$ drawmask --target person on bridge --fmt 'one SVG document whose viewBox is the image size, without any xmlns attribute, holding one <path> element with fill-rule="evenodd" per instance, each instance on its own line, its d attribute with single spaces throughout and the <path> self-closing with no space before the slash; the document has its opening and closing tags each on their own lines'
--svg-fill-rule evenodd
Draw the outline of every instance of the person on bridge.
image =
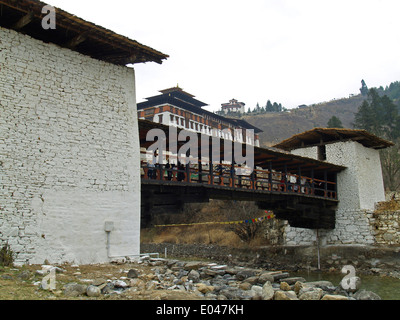
<svg viewBox="0 0 400 320">
<path fill-rule="evenodd" d="M 185 166 L 179 162 L 178 163 L 178 169 L 177 180 L 180 182 L 185 180 Z"/>
</svg>

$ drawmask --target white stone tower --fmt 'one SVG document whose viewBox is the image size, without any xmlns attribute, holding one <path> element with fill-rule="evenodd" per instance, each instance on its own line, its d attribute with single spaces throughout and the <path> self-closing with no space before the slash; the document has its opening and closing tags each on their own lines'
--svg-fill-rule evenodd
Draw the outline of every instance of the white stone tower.
<svg viewBox="0 0 400 320">
<path fill-rule="evenodd" d="M 340 172 L 337 177 L 337 186 L 339 202 L 336 212 L 336 226 L 334 230 L 321 232 L 324 244 L 370 244 L 374 243 L 370 222 L 376 203 L 385 201 L 385 195 L 379 150 L 393 145 L 392 143 L 377 137 L 363 130 L 317 128 L 292 137 L 275 146 L 301 156 L 312 158 L 347 167 L 344 171 Z M 315 230 L 301 230 L 289 227 L 287 231 L 287 240 L 289 244 L 309 244 L 315 241 Z"/>
</svg>

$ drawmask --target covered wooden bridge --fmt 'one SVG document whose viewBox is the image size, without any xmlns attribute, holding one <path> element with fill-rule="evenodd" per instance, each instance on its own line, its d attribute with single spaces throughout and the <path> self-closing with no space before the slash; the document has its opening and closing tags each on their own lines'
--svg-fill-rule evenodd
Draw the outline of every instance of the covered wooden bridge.
<svg viewBox="0 0 400 320">
<path fill-rule="evenodd" d="M 177 158 L 177 154 L 169 152 L 171 148 L 178 150 L 190 141 L 177 141 L 177 135 L 169 135 L 170 127 L 144 120 L 139 120 L 140 142 L 142 153 L 141 165 L 142 209 L 142 221 L 144 225 L 148 224 L 152 216 L 161 213 L 172 212 L 178 212 L 184 203 L 196 203 L 207 202 L 211 199 L 246 201 L 255 201 L 261 209 L 273 210 L 277 218 L 288 220 L 291 226 L 296 227 L 315 229 L 333 229 L 335 225 L 335 209 L 339 200 L 337 189 L 337 174 L 346 168 L 325 162 L 294 155 L 279 149 L 254 147 L 250 152 L 254 152 L 254 170 L 237 165 L 233 158 L 233 152 L 225 153 L 228 141 L 198 134 L 197 151 L 196 157 L 192 158 L 193 150 L 186 150 L 184 157 Z M 151 129 L 158 129 L 165 133 L 162 139 L 165 146 L 163 161 L 158 151 L 147 151 L 157 140 L 148 141 L 147 135 Z M 235 144 L 230 140 L 232 150 L 236 148 L 242 148 L 242 155 L 246 155 L 246 144 Z M 204 149 L 208 154 L 204 155 Z M 177 133 L 181 132 L 178 127 Z"/>
</svg>

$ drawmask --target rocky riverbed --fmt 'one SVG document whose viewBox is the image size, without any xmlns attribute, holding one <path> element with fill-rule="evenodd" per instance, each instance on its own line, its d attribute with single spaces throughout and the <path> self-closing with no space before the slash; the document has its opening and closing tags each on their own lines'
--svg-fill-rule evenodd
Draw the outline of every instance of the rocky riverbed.
<svg viewBox="0 0 400 320">
<path fill-rule="evenodd" d="M 31 283 L 37 293 L 47 293 L 46 299 L 99 299 L 166 300 L 380 300 L 379 296 L 372 292 L 364 290 L 359 290 L 360 279 L 354 279 L 354 286 L 336 286 L 328 281 L 321 281 L 307 282 L 304 278 L 291 276 L 287 271 L 275 271 L 197 261 L 183 261 L 159 258 L 151 258 L 147 256 L 137 262 L 117 261 L 113 264 L 90 266 L 67 265 L 59 266 L 32 266 L 12 275 L 8 272 L 0 273 L 0 279 L 15 279 Z M 49 273 L 51 270 L 55 276 L 55 287 L 51 288 Z"/>
</svg>

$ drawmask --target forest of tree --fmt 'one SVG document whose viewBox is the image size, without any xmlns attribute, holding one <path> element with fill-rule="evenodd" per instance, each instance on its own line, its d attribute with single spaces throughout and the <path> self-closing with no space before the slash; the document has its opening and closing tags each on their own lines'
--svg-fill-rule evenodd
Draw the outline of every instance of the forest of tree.
<svg viewBox="0 0 400 320">
<path fill-rule="evenodd" d="M 260 114 L 272 112 L 284 112 L 288 110 L 284 107 L 283 107 L 281 103 L 273 102 L 273 103 L 269 100 L 268 100 L 265 106 L 261 107 L 260 106 L 258 102 L 256 106 L 252 111 L 249 107 L 247 113 L 248 114 Z"/>
<path fill-rule="evenodd" d="M 396 191 L 400 189 L 400 82 L 396 81 L 385 88 L 384 87 L 368 89 L 367 98 L 361 105 L 355 116 L 354 124 L 354 128 L 364 129 L 380 137 L 393 142 L 395 146 L 381 151 L 382 168 L 386 189 L 392 191 Z"/>
</svg>

